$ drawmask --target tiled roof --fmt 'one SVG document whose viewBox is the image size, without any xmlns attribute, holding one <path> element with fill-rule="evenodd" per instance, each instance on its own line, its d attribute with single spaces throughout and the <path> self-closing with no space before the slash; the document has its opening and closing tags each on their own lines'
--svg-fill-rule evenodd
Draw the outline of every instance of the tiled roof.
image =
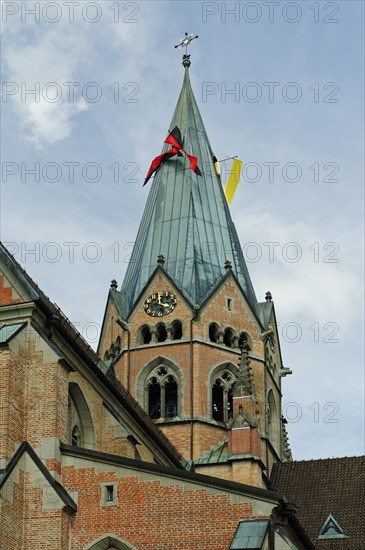
<svg viewBox="0 0 365 550">
<path fill-rule="evenodd" d="M 271 477 L 271 486 L 282 493 L 292 502 L 298 506 L 298 518 L 317 549 L 334 550 L 365 550 L 365 456 L 360 456 L 281 463 L 274 465 Z M 330 514 L 341 526 L 347 538 L 318 539 L 321 528 Z"/>
</svg>

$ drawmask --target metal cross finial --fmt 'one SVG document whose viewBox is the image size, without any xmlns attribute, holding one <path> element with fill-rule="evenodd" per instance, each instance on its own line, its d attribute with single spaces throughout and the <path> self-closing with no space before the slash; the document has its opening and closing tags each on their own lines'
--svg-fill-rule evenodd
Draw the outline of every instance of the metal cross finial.
<svg viewBox="0 0 365 550">
<path fill-rule="evenodd" d="M 188 35 L 187 31 L 184 38 L 182 38 L 179 44 L 175 45 L 175 48 L 181 49 L 184 47 L 186 48 L 185 53 L 187 56 L 187 49 L 194 39 L 198 38 L 198 35 L 193 36 L 195 35 L 192 34 Z"/>
</svg>

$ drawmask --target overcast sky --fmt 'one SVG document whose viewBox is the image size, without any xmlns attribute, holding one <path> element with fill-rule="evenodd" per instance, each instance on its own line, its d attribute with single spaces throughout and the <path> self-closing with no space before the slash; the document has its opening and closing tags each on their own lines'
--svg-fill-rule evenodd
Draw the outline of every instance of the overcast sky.
<svg viewBox="0 0 365 550">
<path fill-rule="evenodd" d="M 283 411 L 289 420 L 288 429 L 295 460 L 364 454 L 363 279 L 363 190 L 364 133 L 363 90 L 364 2 L 227 2 L 172 1 L 104 2 L 2 2 L 2 44 L 3 50 L 1 238 L 52 301 L 56 302 L 95 348 L 111 278 L 121 283 L 148 193 L 141 185 L 153 157 L 160 153 L 183 81 L 182 52 L 173 48 L 187 31 L 200 35 L 192 47 L 191 81 L 212 146 L 218 159 L 237 154 L 244 163 L 243 176 L 231 208 L 258 300 L 270 289 L 275 302 L 284 364 L 294 372 L 283 380 Z"/>
</svg>

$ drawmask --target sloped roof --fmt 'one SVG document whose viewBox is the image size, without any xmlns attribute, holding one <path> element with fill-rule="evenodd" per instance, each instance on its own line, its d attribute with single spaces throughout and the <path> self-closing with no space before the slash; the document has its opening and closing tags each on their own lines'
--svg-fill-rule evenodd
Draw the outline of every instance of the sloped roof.
<svg viewBox="0 0 365 550">
<path fill-rule="evenodd" d="M 365 532 L 364 528 L 365 506 L 365 456 L 360 456 L 281 463 L 283 464 L 274 464 L 271 477 L 271 487 L 281 491 L 287 498 L 298 506 L 298 518 L 317 549 L 334 550 L 338 549 L 353 550 L 360 550 L 365 548 Z M 330 513 L 341 526 L 348 538 L 318 539 L 322 527 Z"/>
<path fill-rule="evenodd" d="M 203 176 L 198 176 L 190 169 L 188 160 L 185 155 L 172 157 L 161 165 L 153 180 L 130 261 L 124 279 L 122 290 L 128 297 L 130 310 L 157 265 L 157 256 L 164 255 L 166 263 L 164 267 L 182 291 L 189 297 L 193 304 L 200 305 L 214 284 L 225 275 L 224 261 L 229 260 L 232 264 L 232 268 L 252 307 L 257 301 L 226 199 L 220 178 L 214 170 L 213 161 L 214 155 L 191 87 L 188 68 L 185 68 L 185 74 L 182 88 L 170 127 L 170 132 L 176 125 L 180 129 L 184 142 L 184 150 L 189 154 L 198 157 L 198 164 Z M 169 149 L 170 145 L 164 144 L 163 152 Z"/>
<path fill-rule="evenodd" d="M 0 489 L 5 485 L 8 478 L 24 453 L 26 452 L 50 485 L 62 501 L 66 508 L 73 513 L 77 511 L 77 505 L 63 486 L 57 481 L 55 479 L 42 461 L 27 441 L 23 441 L 18 448 L 7 465 L 0 483 Z"/>
<path fill-rule="evenodd" d="M 58 306 L 51 301 L 16 260 L 0 241 L 0 258 L 27 289 L 32 298 L 44 311 L 48 318 L 58 321 L 57 328 L 70 345 L 82 358 L 99 378 L 115 395 L 131 416 L 138 421 L 141 426 L 169 457 L 177 467 L 183 468 L 188 465 L 181 455 L 166 436 L 155 424 L 143 409 L 116 377 L 113 369 L 109 369 L 94 350 L 87 343 Z"/>
<path fill-rule="evenodd" d="M 197 465 L 207 464 L 224 463 L 228 462 L 228 441 L 225 437 L 224 440 L 215 446 L 209 451 L 205 453 L 194 462 Z"/>
</svg>

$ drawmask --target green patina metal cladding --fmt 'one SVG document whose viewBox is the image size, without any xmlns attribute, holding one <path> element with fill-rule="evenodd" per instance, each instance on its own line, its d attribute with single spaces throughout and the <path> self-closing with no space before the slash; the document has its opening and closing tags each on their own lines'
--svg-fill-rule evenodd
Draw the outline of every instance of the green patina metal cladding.
<svg viewBox="0 0 365 550">
<path fill-rule="evenodd" d="M 170 127 L 170 132 L 176 125 L 180 128 L 184 143 L 184 150 L 189 154 L 198 157 L 198 165 L 202 173 L 201 177 L 196 175 L 189 167 L 189 160 L 184 156 L 176 156 L 164 162 L 157 172 L 153 180 L 131 257 L 121 290 L 127 295 L 130 310 L 156 267 L 158 255 L 162 254 L 165 258 L 164 268 L 177 286 L 193 304 L 200 305 L 211 290 L 226 273 L 224 265 L 226 259 L 232 263 L 232 269 L 253 308 L 257 302 L 238 238 L 230 213 L 220 178 L 215 172 L 213 164 L 213 153 L 191 86 L 188 67 L 185 67 L 185 74 L 182 88 Z M 164 144 L 163 153 L 172 146 Z"/>
</svg>

